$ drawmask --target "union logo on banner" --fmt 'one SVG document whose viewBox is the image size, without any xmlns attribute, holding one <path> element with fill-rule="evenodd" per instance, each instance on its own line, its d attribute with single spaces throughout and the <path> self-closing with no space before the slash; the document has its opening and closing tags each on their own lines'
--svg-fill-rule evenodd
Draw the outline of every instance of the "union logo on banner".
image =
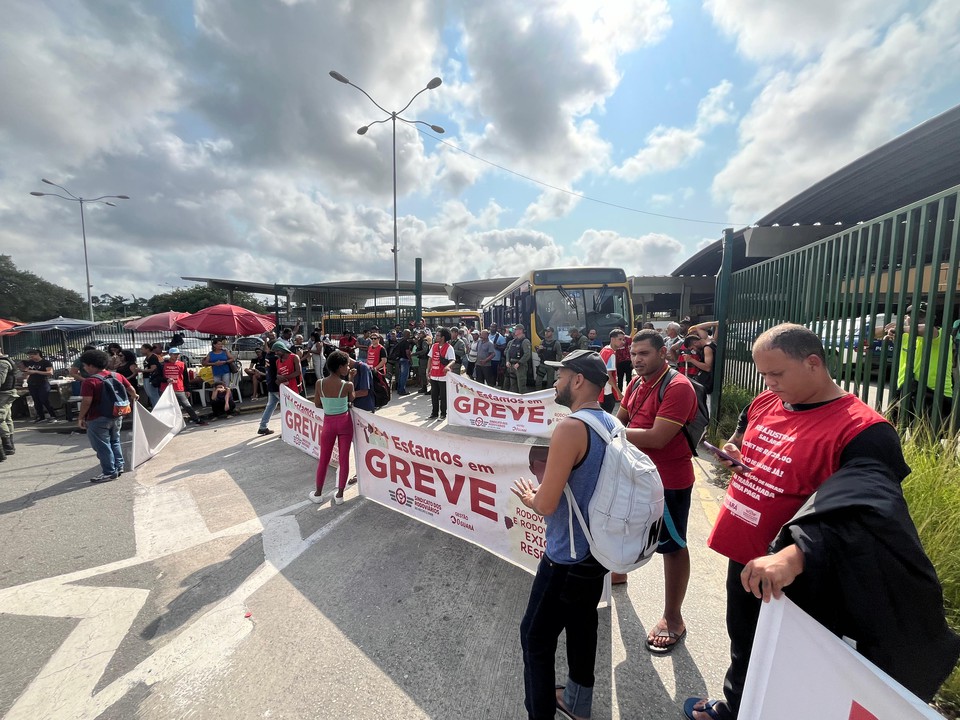
<svg viewBox="0 0 960 720">
<path fill-rule="evenodd" d="M 867 710 L 856 701 L 852 701 L 848 720 L 879 720 L 876 716 Z"/>
</svg>

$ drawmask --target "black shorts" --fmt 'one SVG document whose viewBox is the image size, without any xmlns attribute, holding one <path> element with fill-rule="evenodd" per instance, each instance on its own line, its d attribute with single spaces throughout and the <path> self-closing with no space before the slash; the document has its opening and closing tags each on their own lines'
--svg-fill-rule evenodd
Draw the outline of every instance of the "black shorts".
<svg viewBox="0 0 960 720">
<path fill-rule="evenodd" d="M 658 546 L 656 552 L 663 554 L 668 554 L 685 548 L 689 512 L 691 503 L 692 487 L 678 490 L 664 489 L 664 521 L 661 529 Z"/>
</svg>

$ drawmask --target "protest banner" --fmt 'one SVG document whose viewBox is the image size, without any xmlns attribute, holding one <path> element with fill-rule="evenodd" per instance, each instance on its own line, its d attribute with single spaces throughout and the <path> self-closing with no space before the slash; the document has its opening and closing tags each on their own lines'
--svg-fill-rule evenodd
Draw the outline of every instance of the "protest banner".
<svg viewBox="0 0 960 720">
<path fill-rule="evenodd" d="M 503 433 L 517 433 L 538 437 L 550 437 L 556 424 L 567 415 L 567 409 L 555 403 L 555 391 L 551 389 L 522 395 L 505 391 L 479 383 L 465 376 L 448 373 L 446 382 L 447 402 L 447 422 L 451 425 L 480 428 Z"/>
<path fill-rule="evenodd" d="M 322 409 L 315 406 L 313 402 L 292 391 L 289 387 L 282 385 L 280 401 L 281 417 L 281 437 L 282 441 L 300 449 L 318 460 L 320 453 L 320 436 L 322 431 L 324 416 Z M 330 466 L 339 466 L 339 451 L 335 442 Z"/>
<path fill-rule="evenodd" d="M 941 717 L 938 713 L 828 630 L 785 597 L 762 604 L 739 716 L 741 720 L 832 718 L 839 720 L 906 720 Z"/>
<path fill-rule="evenodd" d="M 543 477 L 548 447 L 541 445 L 527 445 L 430 431 L 353 408 L 354 443 L 361 496 L 475 544 L 514 564 L 534 573 L 544 549 L 544 518 L 523 505 L 509 489 L 518 477 Z"/>
<path fill-rule="evenodd" d="M 148 411 L 138 402 L 133 403 L 133 434 L 130 464 L 130 468 L 136 468 L 160 452 L 172 438 L 184 429 L 185 425 L 180 407 L 172 386 L 168 384 L 152 411 Z"/>
</svg>

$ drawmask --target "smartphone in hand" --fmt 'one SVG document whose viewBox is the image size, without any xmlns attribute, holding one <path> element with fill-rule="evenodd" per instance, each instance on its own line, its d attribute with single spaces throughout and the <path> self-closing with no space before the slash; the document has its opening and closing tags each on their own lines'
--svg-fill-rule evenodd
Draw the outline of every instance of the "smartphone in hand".
<svg viewBox="0 0 960 720">
<path fill-rule="evenodd" d="M 753 472 L 754 468 L 741 461 L 736 459 L 721 449 L 706 441 L 703 441 L 703 446 L 718 458 L 732 463 L 732 469 L 737 472 Z"/>
</svg>

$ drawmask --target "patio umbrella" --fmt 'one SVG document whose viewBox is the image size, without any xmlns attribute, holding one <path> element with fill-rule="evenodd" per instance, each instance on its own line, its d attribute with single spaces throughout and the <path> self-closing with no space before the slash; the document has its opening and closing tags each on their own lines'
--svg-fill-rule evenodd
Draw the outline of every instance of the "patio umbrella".
<svg viewBox="0 0 960 720">
<path fill-rule="evenodd" d="M 127 330 L 132 331 L 148 332 L 155 331 L 173 331 L 181 328 L 178 321 L 184 318 L 190 317 L 191 313 L 172 311 L 168 311 L 147 316 L 125 323 L 123 327 Z"/>
<path fill-rule="evenodd" d="M 64 361 L 68 360 L 69 354 L 67 343 L 67 333 L 87 331 L 101 323 L 77 319 L 60 317 L 51 320 L 35 322 L 21 325 L 1 331 L 0 334 L 4 335 L 17 334 L 21 332 L 32 332 L 59 331 L 61 339 L 61 348 Z"/>
<path fill-rule="evenodd" d="M 213 335 L 236 336 L 258 334 L 272 329 L 276 324 L 273 317 L 260 314 L 238 306 L 227 304 L 222 304 L 203 309 L 177 322 L 180 328 Z"/>
</svg>

